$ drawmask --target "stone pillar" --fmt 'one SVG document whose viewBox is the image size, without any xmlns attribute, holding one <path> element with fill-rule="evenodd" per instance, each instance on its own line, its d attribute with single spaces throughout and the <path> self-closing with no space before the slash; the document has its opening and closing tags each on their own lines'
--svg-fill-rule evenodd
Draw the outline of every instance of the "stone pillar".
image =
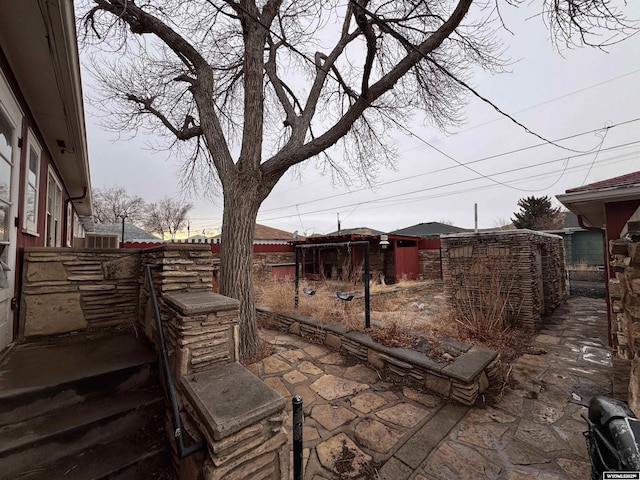
<svg viewBox="0 0 640 480">
<path fill-rule="evenodd" d="M 611 241 L 609 246 L 613 261 L 616 278 L 609 283 L 609 289 L 611 309 L 612 331 L 618 355 L 623 358 L 632 359 L 629 389 L 629 405 L 636 415 L 640 415 L 640 222 L 630 221 L 627 225 L 627 235 L 625 239 Z"/>
<path fill-rule="evenodd" d="M 239 301 L 208 291 L 171 293 L 163 295 L 167 308 L 167 326 L 165 330 L 166 339 L 172 356 L 174 376 L 179 379 L 184 375 L 209 369 L 216 366 L 238 361 L 238 333 Z"/>
<path fill-rule="evenodd" d="M 147 338 L 155 345 L 157 340 L 155 321 L 146 274 L 146 265 L 160 266 L 152 271 L 153 281 L 162 318 L 166 321 L 168 314 L 165 302 L 165 295 L 170 293 L 204 291 L 212 291 L 213 264 L 211 250 L 209 245 L 188 244 L 166 244 L 142 251 L 141 267 L 139 275 L 140 291 L 138 314 L 138 318 L 142 325 Z"/>
<path fill-rule="evenodd" d="M 192 421 L 207 441 L 208 455 L 204 462 L 203 474 L 204 480 L 242 480 L 255 478 L 281 480 L 289 480 L 289 448 L 284 425 L 288 417 L 285 411 L 285 399 L 238 363 L 232 363 L 196 374 L 183 377 L 182 386 L 186 396 L 186 406 Z"/>
<path fill-rule="evenodd" d="M 287 418 L 284 399 L 238 363 L 238 337 L 239 301 L 211 292 L 212 266 L 211 248 L 207 245 L 175 245 L 171 244 L 145 251 L 142 263 L 161 266 L 152 270 L 171 367 L 185 432 L 195 440 L 205 439 L 208 452 L 181 459 L 174 457 L 181 480 L 242 480 L 250 478 L 289 479 L 289 450 L 284 425 Z M 149 287 L 145 278 L 141 304 L 147 335 L 155 341 L 155 321 L 149 299 Z"/>
</svg>

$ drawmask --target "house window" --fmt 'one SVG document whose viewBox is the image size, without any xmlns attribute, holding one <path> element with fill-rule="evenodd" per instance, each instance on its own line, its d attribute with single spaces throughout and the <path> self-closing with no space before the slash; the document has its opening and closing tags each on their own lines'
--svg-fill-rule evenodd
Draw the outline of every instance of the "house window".
<svg viewBox="0 0 640 480">
<path fill-rule="evenodd" d="M 74 211 L 73 218 L 74 225 L 73 228 L 73 237 L 76 238 L 84 238 L 84 228 L 82 224 L 80 222 L 78 217 L 76 213 Z"/>
<path fill-rule="evenodd" d="M 46 246 L 51 247 L 61 247 L 61 228 L 62 206 L 62 188 L 54 173 L 50 169 L 48 179 L 46 213 Z"/>
<path fill-rule="evenodd" d="M 67 205 L 66 220 L 66 246 L 71 248 L 72 244 L 72 235 L 73 215 L 74 215 L 73 211 L 73 207 L 71 201 L 68 201 Z"/>
<path fill-rule="evenodd" d="M 84 233 L 84 228 L 78 217 L 76 213 L 74 211 L 73 216 L 73 243 L 72 247 L 76 245 L 76 239 L 80 238 L 84 238 L 85 234 Z"/>
<path fill-rule="evenodd" d="M 23 227 L 26 232 L 36 235 L 37 231 L 38 207 L 38 195 L 40 178 L 40 164 L 42 149 L 37 143 L 33 132 L 29 130 L 27 150 L 27 163 L 25 183 L 24 221 Z"/>
<path fill-rule="evenodd" d="M 11 194 L 12 150 L 14 129 L 8 118 L 4 114 L 0 108 L 0 243 L 9 243 L 10 221 Z"/>
</svg>

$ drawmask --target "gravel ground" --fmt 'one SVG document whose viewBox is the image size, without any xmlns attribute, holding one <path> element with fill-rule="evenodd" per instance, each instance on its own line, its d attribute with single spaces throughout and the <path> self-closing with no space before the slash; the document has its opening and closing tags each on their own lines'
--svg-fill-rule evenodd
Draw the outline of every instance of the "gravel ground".
<svg viewBox="0 0 640 480">
<path fill-rule="evenodd" d="M 576 281 L 574 280 L 570 282 L 570 296 L 575 297 L 580 296 L 592 298 L 606 298 L 606 286 L 604 282 L 596 282 Z"/>
</svg>

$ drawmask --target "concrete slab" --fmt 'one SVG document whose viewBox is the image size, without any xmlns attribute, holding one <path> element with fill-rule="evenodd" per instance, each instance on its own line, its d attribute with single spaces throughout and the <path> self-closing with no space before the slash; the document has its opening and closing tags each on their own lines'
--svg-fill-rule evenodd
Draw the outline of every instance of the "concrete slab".
<svg viewBox="0 0 640 480">
<path fill-rule="evenodd" d="M 175 308 L 181 313 L 185 315 L 190 315 L 203 313 L 218 312 L 239 309 L 239 301 L 210 291 L 195 291 L 191 292 L 168 293 L 163 296 L 167 303 Z"/>
<path fill-rule="evenodd" d="M 257 378 L 241 365 L 237 363 L 232 363 L 182 378 L 182 384 L 188 397 L 198 408 L 211 435 L 215 440 L 219 440 L 257 422 L 262 419 L 285 408 L 286 403 L 284 398 Z"/>
<path fill-rule="evenodd" d="M 69 383 L 116 370 L 141 365 L 156 361 L 156 355 L 145 340 L 136 337 L 130 332 L 62 337 L 46 343 L 25 344 L 16 346 L 0 367 L 0 399 L 20 394 L 43 390 L 57 385 Z"/>
<path fill-rule="evenodd" d="M 610 349 L 601 348 L 593 346 L 583 346 L 581 349 L 581 358 L 587 361 L 607 366 L 612 366 L 612 355 Z"/>
<path fill-rule="evenodd" d="M 410 467 L 414 469 L 418 468 L 440 441 L 445 438 L 451 430 L 462 418 L 468 410 L 468 407 L 455 404 L 450 404 L 443 407 L 435 413 L 428 422 L 424 425 L 398 450 L 394 456 Z"/>
</svg>

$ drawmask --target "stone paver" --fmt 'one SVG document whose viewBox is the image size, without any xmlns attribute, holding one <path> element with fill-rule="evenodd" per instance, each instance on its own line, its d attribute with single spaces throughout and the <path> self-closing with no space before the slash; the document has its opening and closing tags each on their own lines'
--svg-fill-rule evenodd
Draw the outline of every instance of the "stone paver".
<svg viewBox="0 0 640 480">
<path fill-rule="evenodd" d="M 277 353 L 248 368 L 287 399 L 290 411 L 291 396 L 297 394 L 303 396 L 305 420 L 304 429 L 305 480 L 321 480 L 354 478 L 400 480 L 434 480 L 494 478 L 504 480 L 548 479 L 549 480 L 588 479 L 590 469 L 582 432 L 586 427 L 580 415 L 586 408 L 572 401 L 572 393 L 585 405 L 593 395 L 605 394 L 627 400 L 628 362 L 609 358 L 606 343 L 606 305 L 603 299 L 574 298 L 556 310 L 533 339 L 530 351 L 512 363 L 511 382 L 494 405 L 469 408 L 455 403 L 444 403 L 437 395 L 391 384 L 380 379 L 376 371 L 362 364 L 355 364 L 330 348 L 306 343 L 298 337 L 271 331 L 262 331 L 261 335 L 275 347 Z"/>
</svg>

